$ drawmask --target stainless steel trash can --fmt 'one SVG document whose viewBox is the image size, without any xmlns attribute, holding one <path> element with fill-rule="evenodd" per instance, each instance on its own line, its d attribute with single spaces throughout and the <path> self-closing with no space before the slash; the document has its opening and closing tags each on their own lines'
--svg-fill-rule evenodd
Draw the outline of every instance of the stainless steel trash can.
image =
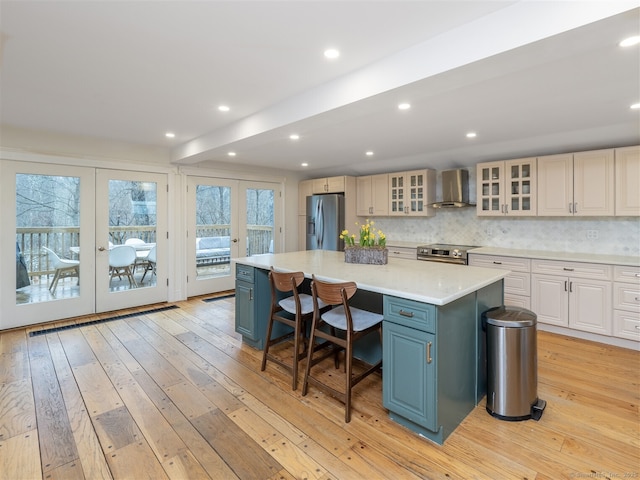
<svg viewBox="0 0 640 480">
<path fill-rule="evenodd" d="M 513 421 L 531 419 L 539 420 L 546 405 L 546 401 L 538 399 L 537 392 L 537 343 L 536 332 L 537 316 L 532 312 L 522 308 L 510 306 L 499 306 L 486 311 L 482 314 L 483 326 L 486 330 L 487 352 L 487 400 L 486 409 L 493 416 L 499 419 Z"/>
</svg>

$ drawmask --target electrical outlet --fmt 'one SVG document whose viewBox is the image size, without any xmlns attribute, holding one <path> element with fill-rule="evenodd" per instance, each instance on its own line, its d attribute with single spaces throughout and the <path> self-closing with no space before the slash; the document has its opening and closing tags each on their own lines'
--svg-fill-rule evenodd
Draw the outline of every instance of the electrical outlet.
<svg viewBox="0 0 640 480">
<path fill-rule="evenodd" d="M 598 239 L 599 234 L 598 230 L 587 230 L 587 239 L 589 239 L 593 240 Z"/>
</svg>

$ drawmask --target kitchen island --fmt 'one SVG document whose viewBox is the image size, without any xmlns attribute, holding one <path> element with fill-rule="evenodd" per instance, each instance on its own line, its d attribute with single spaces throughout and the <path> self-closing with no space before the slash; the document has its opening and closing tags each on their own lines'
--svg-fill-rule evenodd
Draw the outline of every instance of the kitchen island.
<svg viewBox="0 0 640 480">
<path fill-rule="evenodd" d="M 315 250 L 256 256 L 234 259 L 236 271 L 236 330 L 243 335 L 243 341 L 256 348 L 263 348 L 269 311 L 270 292 L 268 273 L 270 266 L 283 271 L 303 271 L 308 279 L 314 274 L 318 279 L 335 282 L 356 281 L 359 291 L 354 300 L 356 306 L 383 314 L 383 403 L 393 420 L 440 444 L 479 402 L 486 390 L 486 370 L 481 315 L 485 310 L 503 303 L 503 279 L 509 272 L 494 269 L 390 258 L 387 265 L 345 264 L 343 252 Z M 370 361 L 381 352 L 372 349 L 361 354 Z"/>
</svg>

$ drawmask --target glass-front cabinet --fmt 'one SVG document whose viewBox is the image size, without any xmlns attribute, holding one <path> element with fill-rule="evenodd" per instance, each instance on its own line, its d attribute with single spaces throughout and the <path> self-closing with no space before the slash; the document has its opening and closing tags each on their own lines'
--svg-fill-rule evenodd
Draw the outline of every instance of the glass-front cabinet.
<svg viewBox="0 0 640 480">
<path fill-rule="evenodd" d="M 431 216 L 435 214 L 435 210 L 427 205 L 435 202 L 435 171 L 431 170 L 419 170 L 389 174 L 389 216 L 407 215 L 418 216 Z"/>
<path fill-rule="evenodd" d="M 536 157 L 515 160 L 481 163 L 477 167 L 477 216 L 534 216 L 537 212 L 536 189 Z"/>
</svg>

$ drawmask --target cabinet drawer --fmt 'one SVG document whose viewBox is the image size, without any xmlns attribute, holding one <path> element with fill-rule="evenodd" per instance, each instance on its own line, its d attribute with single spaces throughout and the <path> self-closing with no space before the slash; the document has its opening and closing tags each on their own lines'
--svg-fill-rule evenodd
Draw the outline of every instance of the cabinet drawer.
<svg viewBox="0 0 640 480">
<path fill-rule="evenodd" d="M 640 286 L 640 267 L 636 266 L 621 266 L 617 265 L 613 267 L 613 280 L 617 282 L 623 282 L 639 284 Z"/>
<path fill-rule="evenodd" d="M 236 280 L 238 280 L 250 283 L 254 283 L 254 267 L 249 266 L 240 264 L 236 264 Z"/>
<path fill-rule="evenodd" d="M 530 273 L 520 272 L 511 272 L 504 280 L 504 294 L 513 294 L 517 295 L 530 296 L 531 286 L 530 277 Z"/>
<path fill-rule="evenodd" d="M 469 265 L 492 268 L 497 268 L 523 272 L 530 272 L 531 264 L 531 260 L 526 258 L 484 255 L 470 254 Z"/>
<path fill-rule="evenodd" d="M 629 311 L 640 312 L 640 286 L 630 284 L 614 282 L 614 286 L 613 299 L 614 309 L 619 309 Z"/>
<path fill-rule="evenodd" d="M 614 310 L 613 315 L 613 335 L 617 337 L 638 341 L 640 341 L 640 314 L 618 310 Z"/>
<path fill-rule="evenodd" d="M 612 276 L 612 266 L 601 264 L 594 264 L 578 262 L 565 262 L 561 261 L 533 259 L 531 266 L 532 273 L 567 276 L 582 278 L 602 280 L 611 280 Z"/>
<path fill-rule="evenodd" d="M 408 259 L 415 260 L 417 259 L 417 248 L 399 247 L 388 246 L 388 256 L 391 257 Z"/>
<path fill-rule="evenodd" d="M 531 308 L 531 301 L 529 296 L 512 295 L 505 293 L 504 296 L 504 304 L 507 306 L 514 306 L 530 310 Z"/>
<path fill-rule="evenodd" d="M 435 317 L 436 311 L 435 306 L 414 301 L 385 295 L 383 301 L 383 305 L 384 319 L 391 322 L 428 332 L 435 333 Z"/>
</svg>

